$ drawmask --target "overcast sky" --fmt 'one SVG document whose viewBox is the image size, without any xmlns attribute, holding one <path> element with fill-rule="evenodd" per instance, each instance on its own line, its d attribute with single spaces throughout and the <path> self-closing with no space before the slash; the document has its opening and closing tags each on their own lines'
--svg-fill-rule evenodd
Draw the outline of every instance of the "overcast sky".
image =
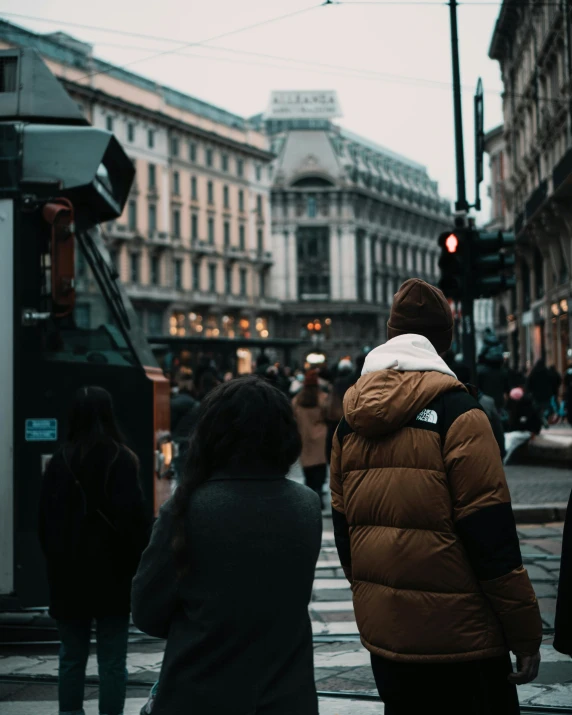
<svg viewBox="0 0 572 715">
<path fill-rule="evenodd" d="M 94 45 L 95 55 L 247 117 L 264 110 L 272 89 L 336 89 L 343 113 L 341 125 L 427 166 L 444 196 L 454 200 L 456 192 L 448 5 L 429 0 L 375 3 L 355 2 L 323 6 L 310 0 L 165 0 L 154 2 L 135 0 L 99 0 L 95 3 L 66 0 L 19 0 L 18 4 L 0 0 L 4 18 L 40 33 L 61 29 Z M 485 129 L 502 123 L 499 65 L 488 58 L 491 36 L 501 4 L 483 0 L 471 0 L 459 8 L 459 20 L 468 198 L 474 200 L 473 95 L 479 75 L 485 86 Z M 307 8 L 299 14 L 225 37 L 197 48 L 184 46 Z M 112 28 L 118 31 L 158 36 L 177 42 L 158 41 L 106 32 L 94 28 Z M 83 28 L 63 25 L 64 20 L 88 26 Z M 179 48 L 178 52 L 151 57 L 155 53 Z M 7 15 L 16 10 L 27 18 Z M 489 202 L 480 219 L 487 217 Z M 280 60 L 260 55 L 285 58 Z"/>
</svg>

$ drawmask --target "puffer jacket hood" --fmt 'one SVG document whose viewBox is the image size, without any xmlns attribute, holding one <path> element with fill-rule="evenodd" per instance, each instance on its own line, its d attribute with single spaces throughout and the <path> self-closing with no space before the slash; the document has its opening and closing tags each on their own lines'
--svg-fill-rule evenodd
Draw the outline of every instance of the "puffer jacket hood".
<svg viewBox="0 0 572 715">
<path fill-rule="evenodd" d="M 420 335 L 408 334 L 399 336 L 376 348 L 367 356 L 360 380 L 347 391 L 344 401 L 344 413 L 346 421 L 353 431 L 367 438 L 375 438 L 398 431 L 438 396 L 452 389 L 464 389 L 454 374 L 438 354 L 430 341 Z"/>
<path fill-rule="evenodd" d="M 388 369 L 363 376 L 347 393 L 344 400 L 344 412 L 346 421 L 353 431 L 366 438 L 373 439 L 398 431 L 435 399 L 440 395 L 455 388 L 465 389 L 462 384 L 453 377 L 435 372 L 399 372 L 394 369 Z"/>
</svg>

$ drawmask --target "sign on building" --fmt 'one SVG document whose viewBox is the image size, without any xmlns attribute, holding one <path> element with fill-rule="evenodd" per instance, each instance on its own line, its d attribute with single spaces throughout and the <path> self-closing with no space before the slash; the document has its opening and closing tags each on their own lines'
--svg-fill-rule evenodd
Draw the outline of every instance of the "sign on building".
<svg viewBox="0 0 572 715">
<path fill-rule="evenodd" d="M 336 91 L 273 91 L 270 100 L 265 116 L 268 119 L 284 120 L 293 119 L 329 119 L 341 116 L 341 111 Z"/>
</svg>

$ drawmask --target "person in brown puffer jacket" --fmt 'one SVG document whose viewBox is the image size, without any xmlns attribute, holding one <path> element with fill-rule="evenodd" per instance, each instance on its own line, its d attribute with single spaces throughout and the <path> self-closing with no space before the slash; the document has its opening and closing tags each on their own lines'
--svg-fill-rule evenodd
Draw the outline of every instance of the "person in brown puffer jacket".
<svg viewBox="0 0 572 715">
<path fill-rule="evenodd" d="M 440 357 L 451 345 L 453 323 L 450 307 L 440 291 L 416 278 L 406 281 L 396 295 L 388 325 L 388 342 L 369 353 L 360 380 L 345 394 L 343 418 L 334 438 L 331 466 L 331 485 L 334 529 L 340 561 L 352 586 L 355 614 L 363 645 L 369 650 L 376 683 L 388 715 L 435 712 L 445 715 L 511 715 L 520 711 L 515 685 L 532 681 L 538 673 L 542 626 L 537 601 L 522 560 L 510 499 L 499 450 L 487 418 L 479 404 Z M 513 674 L 509 652 L 517 655 L 517 672 Z"/>
</svg>

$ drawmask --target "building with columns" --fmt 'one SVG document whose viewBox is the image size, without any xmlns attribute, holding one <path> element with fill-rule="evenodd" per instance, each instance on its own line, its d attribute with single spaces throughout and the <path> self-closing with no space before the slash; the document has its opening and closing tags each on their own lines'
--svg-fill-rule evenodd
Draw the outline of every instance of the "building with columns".
<svg viewBox="0 0 572 715">
<path fill-rule="evenodd" d="M 274 154 L 272 193 L 272 240 L 275 263 L 273 270 L 273 291 L 282 304 L 281 314 L 277 318 L 277 333 L 282 337 L 304 339 L 298 358 L 301 363 L 308 352 L 324 353 L 333 362 L 345 355 L 355 356 L 365 348 L 371 348 L 386 339 L 386 326 L 393 297 L 401 283 L 409 277 L 417 276 L 434 283 L 439 279 L 437 237 L 450 223 L 450 204 L 439 195 L 437 183 L 431 180 L 423 166 L 337 126 L 328 118 L 321 117 L 317 117 L 258 117 L 271 139 L 271 148 Z M 295 97 L 315 94 L 327 97 L 334 93 L 290 93 Z"/>
<path fill-rule="evenodd" d="M 491 157 L 502 157 L 502 172 L 497 172 L 492 189 L 504 214 L 500 219 L 506 228 L 514 229 L 517 240 L 517 288 L 514 306 L 507 300 L 499 302 L 499 323 L 505 321 L 508 333 L 518 333 L 512 340 L 519 348 L 520 366 L 529 367 L 542 356 L 562 372 L 572 355 L 570 339 L 571 327 L 570 308 L 572 297 L 572 110 L 572 54 L 571 9 L 569 3 L 523 3 L 516 0 L 503 0 L 490 47 L 490 57 L 499 62 L 505 91 L 503 97 L 504 128 L 494 142 Z"/>
<path fill-rule="evenodd" d="M 0 44 L 2 48 L 18 46 L 36 48 L 93 125 L 113 132 L 135 164 L 136 176 L 123 216 L 103 228 L 111 258 L 147 334 L 152 336 L 171 335 L 185 337 L 269 338 L 274 334 L 274 319 L 280 306 L 271 292 L 270 179 L 270 155 L 267 137 L 241 117 L 94 57 L 90 46 L 64 33 L 40 35 L 0 20 Z M 96 327 L 99 313 L 88 266 L 79 257 L 76 272 L 79 316 L 85 327 Z M 247 354 L 244 369 L 251 367 Z"/>
</svg>

